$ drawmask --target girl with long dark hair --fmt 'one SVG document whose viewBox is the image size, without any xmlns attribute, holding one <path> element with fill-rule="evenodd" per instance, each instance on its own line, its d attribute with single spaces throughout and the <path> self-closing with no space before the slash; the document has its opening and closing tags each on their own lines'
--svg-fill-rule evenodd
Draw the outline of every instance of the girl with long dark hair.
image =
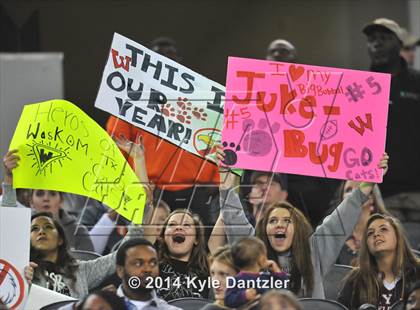
<svg viewBox="0 0 420 310">
<path fill-rule="evenodd" d="M 365 229 L 367 221 L 371 215 L 377 213 L 390 215 L 389 214 L 385 207 L 380 190 L 378 185 L 376 183 L 369 198 L 362 207 L 362 211 L 350 237 L 346 241 L 341 250 L 336 262 L 338 264 L 354 266 L 358 265 L 358 253 L 360 249 L 361 240 Z M 348 180 L 346 181 L 342 181 L 331 203 L 332 209 L 339 205 L 344 199 L 350 195 L 353 190 L 359 186 L 360 182 Z"/>
<path fill-rule="evenodd" d="M 159 259 L 160 263 L 160 276 L 165 279 L 169 279 L 174 285 L 165 285 L 160 289 L 158 289 L 158 295 L 165 300 L 169 300 L 184 297 L 188 297 L 207 298 L 209 290 L 207 283 L 209 275 L 209 269 L 206 254 L 207 253 L 204 235 L 204 228 L 198 216 L 185 209 L 179 209 L 174 211 L 167 217 L 160 235 Z M 201 290 L 199 286 L 198 280 L 205 281 L 206 287 Z M 192 284 L 188 284 L 188 279 L 194 279 L 195 276 L 197 280 Z"/>
<path fill-rule="evenodd" d="M 403 229 L 401 225 L 397 219 L 391 216 L 375 214 L 369 218 L 363 237 L 361 245 L 359 266 L 352 271 L 347 277 L 344 286 L 339 295 L 338 301 L 351 309 L 356 309 L 361 305 L 366 303 L 375 305 L 380 309 L 390 309 L 391 306 L 403 298 L 405 293 L 416 280 L 420 278 L 420 261 L 411 250 Z"/>
</svg>

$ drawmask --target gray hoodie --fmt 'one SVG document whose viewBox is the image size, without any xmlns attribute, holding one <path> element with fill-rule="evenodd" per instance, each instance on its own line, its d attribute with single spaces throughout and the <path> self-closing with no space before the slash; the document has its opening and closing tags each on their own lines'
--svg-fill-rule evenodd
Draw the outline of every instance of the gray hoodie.
<svg viewBox="0 0 420 310">
<path fill-rule="evenodd" d="M 69 245 L 71 249 L 89 251 L 94 251 L 94 247 L 90 237 L 89 232 L 85 226 L 77 223 L 77 218 L 69 214 L 66 210 L 60 208 L 59 213 L 59 220 L 65 231 L 66 237 L 68 239 Z"/>
<path fill-rule="evenodd" d="M 316 298 L 325 298 L 325 294 L 323 284 L 323 278 L 334 264 L 346 239 L 352 234 L 353 228 L 357 222 L 361 210 L 361 206 L 369 198 L 358 189 L 355 189 L 350 196 L 343 201 L 332 213 L 323 220 L 322 224 L 318 226 L 310 238 L 311 255 L 314 272 L 314 289 L 311 297 Z M 248 221 L 237 193 L 233 189 L 229 190 L 221 190 L 220 194 L 221 202 L 221 210 L 226 233 L 229 245 L 240 239 L 246 236 L 255 235 L 255 229 Z"/>
</svg>

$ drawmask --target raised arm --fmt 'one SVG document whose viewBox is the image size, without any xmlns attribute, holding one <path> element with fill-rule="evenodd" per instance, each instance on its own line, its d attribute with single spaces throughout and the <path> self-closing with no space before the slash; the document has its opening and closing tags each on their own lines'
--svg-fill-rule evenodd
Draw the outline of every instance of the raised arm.
<svg viewBox="0 0 420 310">
<path fill-rule="evenodd" d="M 352 233 L 354 227 L 357 223 L 362 210 L 362 206 L 368 206 L 365 204 L 374 187 L 375 183 L 366 182 L 362 182 L 357 189 L 354 190 L 350 196 L 341 202 L 339 206 L 328 216 L 323 220 L 322 224 L 317 227 L 315 232 L 311 237 L 312 254 L 315 259 L 315 263 L 320 264 L 321 272 L 323 276 L 328 272 L 330 267 L 334 264 L 340 252 L 342 247 L 347 239 Z M 378 166 L 379 168 L 384 169 L 384 175 L 387 171 L 388 155 L 384 154 Z"/>
<path fill-rule="evenodd" d="M 134 143 L 132 141 L 128 140 L 123 136 L 114 139 L 120 149 L 129 154 L 129 156 L 133 158 L 135 168 L 135 172 L 141 184 L 145 189 L 147 197 L 147 203 L 151 203 L 153 199 L 153 190 L 148 177 L 146 165 L 145 152 L 144 145 L 142 140 L 142 136 L 139 135 Z"/>
<path fill-rule="evenodd" d="M 154 230 L 150 222 L 152 218 L 153 214 L 153 209 L 152 205 L 153 197 L 153 187 L 149 180 L 147 172 L 145 153 L 145 150 L 142 138 L 140 135 L 138 135 L 135 142 L 128 140 L 123 136 L 114 139 L 120 149 L 127 153 L 133 160 L 135 168 L 135 172 L 141 184 L 144 188 L 146 192 L 146 204 L 148 212 L 144 214 L 143 219 L 143 223 L 141 232 L 143 237 L 153 243 L 155 242 L 156 238 L 154 235 Z"/>
<path fill-rule="evenodd" d="M 85 277 L 89 288 L 90 289 L 97 287 L 102 281 L 115 272 L 116 268 L 116 251 L 96 259 L 88 261 L 80 261 L 80 274 Z M 140 225 L 131 224 L 128 229 L 128 232 L 124 238 L 121 242 L 122 244 L 133 238 L 143 237 L 144 233 L 144 227 Z M 151 208 L 146 204 L 144 212 L 144 217 L 148 217 Z"/>
<path fill-rule="evenodd" d="M 214 226 L 208 242 L 208 247 L 210 251 L 211 254 L 214 254 L 216 250 L 220 247 L 224 246 L 226 243 L 226 235 L 224 227 L 223 219 L 221 214 L 219 214 L 219 216 Z"/>
<path fill-rule="evenodd" d="M 232 172 L 229 171 L 225 181 L 221 181 L 220 192 L 220 203 L 222 219 L 224 224 L 224 228 L 229 245 L 232 244 L 236 241 L 244 237 L 253 236 L 255 235 L 255 229 L 250 223 L 247 218 L 238 194 L 235 190 L 235 185 L 236 181 L 239 177 Z M 224 177 L 221 173 L 221 178 Z"/>
<path fill-rule="evenodd" d="M 17 203 L 16 192 L 13 188 L 13 172 L 12 174 L 13 169 L 17 167 L 19 162 L 20 158 L 18 154 L 18 150 L 14 149 L 16 150 L 11 150 L 7 152 L 3 159 L 4 179 L 2 185 L 3 191 L 3 195 L 2 199 L 1 206 L 10 207 L 16 207 Z"/>
<path fill-rule="evenodd" d="M 83 272 L 82 273 L 86 278 L 86 280 L 90 289 L 97 286 L 108 276 L 115 272 L 115 265 L 116 251 L 94 260 L 84 262 L 80 262 L 80 267 Z M 135 165 L 135 171 L 140 182 L 139 186 L 144 186 L 147 192 L 148 200 L 151 199 L 151 189 L 149 185 L 149 181 L 147 175 L 144 153 L 144 149 L 140 136 L 135 143 L 129 141 L 123 137 L 116 139 L 115 140 L 120 149 L 121 149 L 129 154 L 133 157 Z M 128 232 L 120 244 L 122 244 L 130 239 L 144 236 L 144 225 L 137 225 L 131 224 L 129 227 Z M 152 208 L 148 202 L 146 202 L 143 218 L 145 223 L 150 216 L 150 213 Z"/>
<path fill-rule="evenodd" d="M 112 233 L 116 226 L 117 214 L 114 210 L 110 210 L 103 214 L 99 220 L 89 232 L 90 237 L 92 241 L 94 247 L 94 251 L 97 253 L 102 254 L 105 249 L 109 239 L 110 234 Z"/>
<path fill-rule="evenodd" d="M 239 176 L 224 167 L 219 167 L 220 177 L 220 183 L 219 187 L 220 197 L 220 215 L 217 225 L 222 223 L 222 226 L 215 226 L 210 239 L 212 243 L 209 246 L 210 250 L 214 250 L 216 246 L 225 243 L 225 237 L 226 236 L 229 245 L 244 237 L 255 235 L 255 229 L 249 222 L 245 214 L 243 207 L 236 190 L 239 184 Z M 225 154 L 219 146 L 217 153 L 218 164 L 224 161 Z M 224 230 L 225 236 L 222 235 Z"/>
</svg>

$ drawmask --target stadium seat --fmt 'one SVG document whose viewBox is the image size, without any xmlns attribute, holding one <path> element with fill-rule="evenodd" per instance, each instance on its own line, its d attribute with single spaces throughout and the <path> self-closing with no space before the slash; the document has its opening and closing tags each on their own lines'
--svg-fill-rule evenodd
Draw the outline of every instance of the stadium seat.
<svg viewBox="0 0 420 310">
<path fill-rule="evenodd" d="M 325 293 L 326 300 L 327 299 L 336 301 L 339 291 L 342 286 L 342 281 L 347 274 L 352 270 L 351 266 L 335 264 L 324 277 L 323 282 Z"/>
<path fill-rule="evenodd" d="M 113 253 L 111 252 L 117 251 L 123 239 L 120 240 L 112 246 L 111 251 L 109 252 Z"/>
<path fill-rule="evenodd" d="M 304 310 L 348 310 L 345 306 L 335 301 L 331 300 L 324 299 L 308 298 L 301 298 L 303 299 L 299 299 L 299 301 L 302 306 Z"/>
<path fill-rule="evenodd" d="M 390 307 L 390 310 L 404 310 L 404 305 L 403 301 L 399 301 L 395 303 Z"/>
<path fill-rule="evenodd" d="M 200 298 L 187 297 L 183 298 L 180 298 L 168 301 L 168 303 L 172 305 L 180 308 L 184 310 L 196 310 L 201 308 L 207 304 L 212 303 L 213 301 L 206 299 Z"/>
<path fill-rule="evenodd" d="M 79 250 L 71 250 L 72 255 L 77 259 L 82 261 L 86 261 L 95 259 L 99 257 L 101 257 L 101 255 L 95 252 Z"/>
<path fill-rule="evenodd" d="M 49 305 L 45 306 L 39 309 L 42 310 L 56 310 L 64 306 L 69 305 L 75 303 L 75 301 L 59 301 L 61 302 L 56 302 Z"/>
</svg>

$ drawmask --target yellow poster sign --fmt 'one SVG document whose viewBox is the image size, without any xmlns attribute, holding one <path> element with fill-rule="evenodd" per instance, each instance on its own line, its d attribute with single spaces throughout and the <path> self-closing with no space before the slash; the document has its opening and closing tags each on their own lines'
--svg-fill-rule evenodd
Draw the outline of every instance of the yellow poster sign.
<svg viewBox="0 0 420 310">
<path fill-rule="evenodd" d="M 93 120 L 76 106 L 66 100 L 54 100 L 40 103 L 25 105 L 9 149 L 18 149 L 20 158 L 19 167 L 14 169 L 13 176 L 14 188 L 46 189 L 73 193 L 94 198 L 114 209 L 120 214 L 136 224 L 141 224 L 146 195 L 143 187 L 115 143 L 106 132 Z"/>
</svg>

